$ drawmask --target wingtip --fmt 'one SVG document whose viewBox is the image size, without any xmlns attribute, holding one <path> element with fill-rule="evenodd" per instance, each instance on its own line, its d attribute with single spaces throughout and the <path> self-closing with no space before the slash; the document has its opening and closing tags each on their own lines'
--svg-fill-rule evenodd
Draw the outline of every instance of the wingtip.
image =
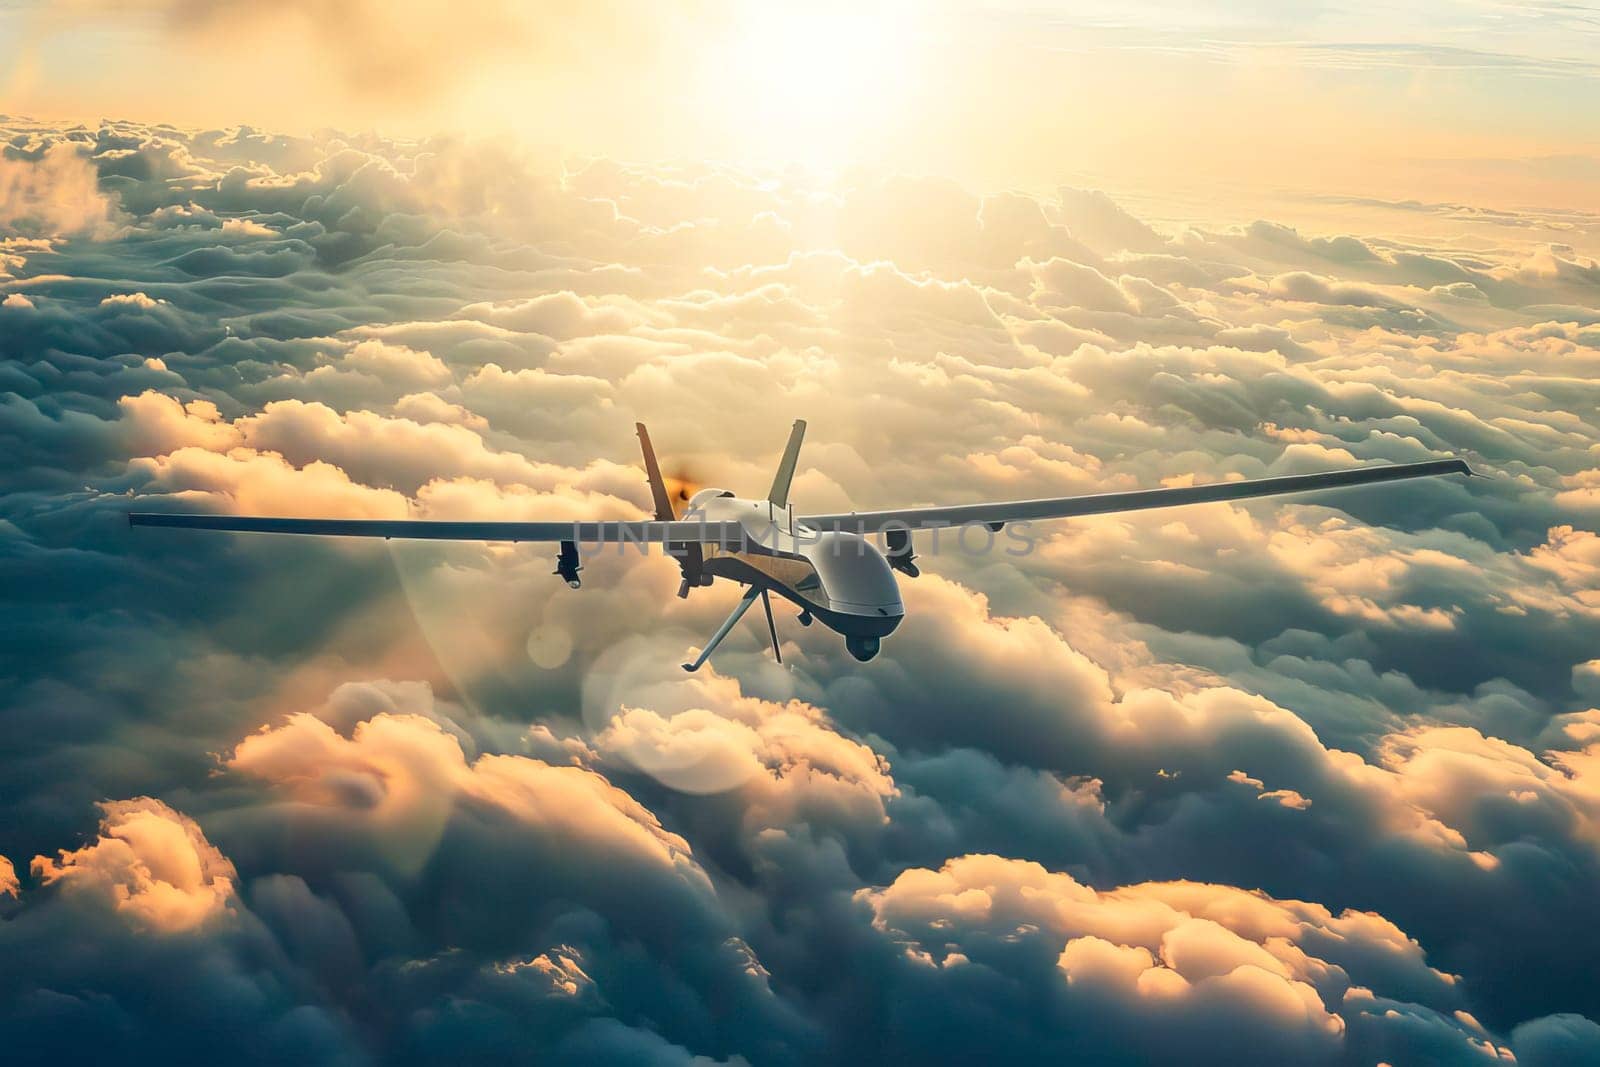
<svg viewBox="0 0 1600 1067">
<path fill-rule="evenodd" d="M 684 663 L 680 665 L 685 672 L 694 673 L 697 669 L 695 665 L 690 663 Z"/>
</svg>

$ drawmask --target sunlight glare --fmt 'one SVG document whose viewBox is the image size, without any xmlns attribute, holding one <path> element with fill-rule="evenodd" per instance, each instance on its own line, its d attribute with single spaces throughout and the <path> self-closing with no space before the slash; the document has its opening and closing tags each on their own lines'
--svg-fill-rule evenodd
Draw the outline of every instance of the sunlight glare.
<svg viewBox="0 0 1600 1067">
<path fill-rule="evenodd" d="M 900 2 L 785 4 L 746 0 L 726 42 L 727 60 L 716 88 L 741 139 L 765 153 L 827 165 L 844 162 L 842 156 L 873 141 L 892 128 L 898 113 L 907 106 L 915 59 L 914 7 Z"/>
</svg>

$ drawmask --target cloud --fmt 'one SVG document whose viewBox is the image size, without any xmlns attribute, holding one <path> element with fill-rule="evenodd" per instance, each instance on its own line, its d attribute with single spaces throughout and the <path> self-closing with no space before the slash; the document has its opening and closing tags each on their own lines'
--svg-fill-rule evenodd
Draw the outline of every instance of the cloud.
<svg viewBox="0 0 1600 1067">
<path fill-rule="evenodd" d="M 1101 892 L 1029 862 L 983 854 L 954 858 L 937 870 L 908 869 L 886 888 L 861 891 L 876 930 L 901 951 L 888 993 L 918 1020 L 905 1034 L 903 1051 L 932 1050 L 944 1039 L 972 1045 L 975 1038 L 939 1018 L 944 1011 L 972 1017 L 999 1009 L 1008 978 L 1024 981 L 1042 1003 L 1028 1010 L 991 1015 L 1001 1028 L 987 1035 L 997 1049 L 1077 1048 L 1080 1055 L 1150 1057 L 1200 1054 L 1207 1063 L 1281 1055 L 1302 1062 L 1343 1058 L 1344 1050 L 1393 1055 L 1410 1044 L 1393 1009 L 1387 1024 L 1365 1007 L 1387 987 L 1405 988 L 1419 999 L 1401 1010 L 1429 1018 L 1449 1035 L 1450 1056 L 1494 1059 L 1496 1046 L 1449 1015 L 1457 998 L 1453 978 L 1428 967 L 1417 944 L 1380 916 L 1273 899 L 1261 893 L 1191 882 L 1144 883 Z"/>
<path fill-rule="evenodd" d="M 869 746 L 839 735 L 820 709 L 793 699 L 781 704 L 744 695 L 736 681 L 711 674 L 705 679 L 684 680 L 646 673 L 611 694 L 605 706 L 614 710 L 593 740 L 598 753 L 644 772 L 670 788 L 686 793 L 714 793 L 738 789 L 748 822 L 754 826 L 819 826 L 834 822 L 870 829 L 887 824 L 886 803 L 899 795 L 886 760 Z M 648 699 L 650 707 L 629 706 L 628 699 Z"/>
<path fill-rule="evenodd" d="M 605 866 L 614 871 L 630 866 L 684 879 L 689 885 L 704 884 L 690 858 L 686 841 L 665 832 L 645 809 L 587 769 L 554 767 L 526 758 L 489 756 L 469 767 L 458 743 L 429 719 L 381 715 L 358 725 L 347 740 L 319 720 L 302 714 L 280 727 L 244 740 L 227 761 L 227 767 L 292 791 L 302 804 L 323 809 L 331 821 L 354 820 L 370 826 L 380 842 L 414 855 L 427 856 L 440 829 L 438 820 L 458 804 L 480 805 L 557 839 L 568 838 L 600 851 Z"/>
<path fill-rule="evenodd" d="M 1 573 L 19 608 L 0 622 L 0 671 L 17 691 L 1 710 L 0 853 L 38 857 L 32 878 L 0 880 L 0 1031 L 10 1044 L 81 1032 L 108 1049 L 218 1058 L 242 1048 L 279 1061 L 597 1056 L 763 1062 L 1215 1055 L 1390 1063 L 1578 1055 L 1593 1037 L 1571 1012 L 1597 1017 L 1588 916 L 1600 877 L 1594 778 L 1596 307 L 1600 282 L 1580 232 L 1551 247 L 1544 214 L 1477 219 L 1471 239 L 1305 223 L 1147 223 L 1100 193 L 976 193 L 936 177 L 752 175 L 703 163 L 653 168 L 591 160 L 557 179 L 502 145 L 108 124 L 78 130 L 6 121 L 29 213 L 0 222 Z M 712 667 L 691 678 L 675 667 L 732 607 L 722 587 L 676 599 L 677 568 L 658 556 L 590 554 L 581 592 L 564 587 L 545 546 L 381 544 L 128 530 L 129 507 L 289 515 L 549 519 L 647 514 L 631 423 L 645 420 L 674 481 L 759 492 L 792 416 L 812 421 L 796 498 L 820 510 L 1062 495 L 1462 456 L 1487 476 L 1005 530 L 988 556 L 918 542 L 925 576 L 902 585 L 910 616 L 869 668 L 777 604 L 781 668 L 759 623 L 734 630 Z"/>
<path fill-rule="evenodd" d="M 1361 307 L 1392 307 L 1392 300 L 1374 290 L 1355 286 L 1330 283 L 1328 279 L 1305 272 L 1291 272 L 1271 279 L 1269 290 L 1272 295 L 1295 301 L 1336 305 L 1351 305 Z"/>
<path fill-rule="evenodd" d="M 630 993 L 614 983 L 624 982 L 610 937 L 643 947 L 659 966 L 674 966 L 690 998 L 726 997 L 741 1005 L 739 1017 L 719 1021 L 698 1009 L 674 1023 L 646 987 L 640 1007 L 664 1029 L 703 1044 L 768 1027 L 773 1040 L 795 1040 L 797 1026 L 773 1003 L 766 976 L 723 915 L 715 889 L 684 838 L 665 829 L 653 813 L 593 769 L 507 754 L 484 754 L 470 760 L 431 704 L 427 690 L 399 687 L 367 696 L 389 695 L 398 709 L 356 722 L 346 736 L 306 713 L 245 739 L 225 761 L 229 772 L 269 784 L 272 797 L 258 808 L 229 815 L 230 834 L 260 847 L 271 839 L 273 825 L 287 818 L 301 859 L 328 870 L 372 869 L 385 878 L 421 879 L 438 902 L 445 927 L 422 936 L 447 939 L 440 952 L 466 950 L 497 974 L 531 982 L 536 975 L 554 995 L 578 998 L 585 1016 Z M 589 929 L 581 949 L 571 944 L 520 958 L 503 955 L 509 948 L 542 937 L 541 928 L 593 927 L 584 914 L 597 915 L 612 933 Z M 507 920 L 522 933 L 508 939 Z M 405 714 L 409 706 L 431 715 Z"/>
<path fill-rule="evenodd" d="M 135 925 L 160 933 L 176 933 L 198 928 L 229 911 L 238 876 L 231 862 L 209 843 L 197 824 L 158 800 L 142 798 L 103 803 L 99 840 L 76 851 L 62 850 L 58 858 L 36 856 L 31 871 L 43 886 L 58 885 L 63 893 L 97 900 Z"/>
<path fill-rule="evenodd" d="M 1587 698 L 1600 700 L 1600 660 L 1590 660 L 1573 666 L 1573 679 L 1574 689 Z"/>
<path fill-rule="evenodd" d="M 1547 1064 L 1593 1062 L 1600 1054 L 1600 1025 L 1585 1017 L 1571 1014 L 1558 1014 L 1523 1024 L 1514 1031 L 1512 1042 L 1519 1063 L 1537 1067 Z"/>
<path fill-rule="evenodd" d="M 566 291 L 502 305 L 490 304 L 473 304 L 461 309 L 460 316 L 525 333 L 537 333 L 563 340 L 578 336 L 626 332 L 640 320 L 620 307 L 592 307 L 575 293 Z"/>
<path fill-rule="evenodd" d="M 357 518 L 404 518 L 407 512 L 404 498 L 391 490 L 375 489 L 353 482 L 339 467 L 317 460 L 295 468 L 277 454 L 235 448 L 224 455 L 195 447 L 183 447 L 166 455 L 135 462 L 132 469 L 148 487 L 187 505 L 222 504 L 222 510 L 289 516 L 313 514 Z"/>
<path fill-rule="evenodd" d="M 49 237 L 73 234 L 108 232 L 117 218 L 116 203 L 99 188 L 97 169 L 78 145 L 61 139 L 32 152 L 19 153 L 11 149 L 0 160 L 0 230 L 31 237 Z"/>
</svg>

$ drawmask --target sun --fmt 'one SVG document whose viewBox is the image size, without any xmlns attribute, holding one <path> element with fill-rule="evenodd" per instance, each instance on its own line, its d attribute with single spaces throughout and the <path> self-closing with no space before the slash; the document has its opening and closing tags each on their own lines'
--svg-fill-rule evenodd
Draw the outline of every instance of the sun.
<svg viewBox="0 0 1600 1067">
<path fill-rule="evenodd" d="M 736 13 L 712 58 L 716 65 L 708 72 L 707 84 L 718 98 L 713 105 L 727 116 L 738 138 L 761 154 L 827 166 L 842 164 L 890 130 L 913 96 L 919 37 L 915 6 L 896 2 L 790 4 L 747 0 Z"/>
</svg>

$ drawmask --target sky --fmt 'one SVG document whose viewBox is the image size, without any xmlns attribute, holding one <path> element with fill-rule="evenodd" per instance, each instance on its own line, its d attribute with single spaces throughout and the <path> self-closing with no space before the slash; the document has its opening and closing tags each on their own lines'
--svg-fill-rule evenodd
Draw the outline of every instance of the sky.
<svg viewBox="0 0 1600 1067">
<path fill-rule="evenodd" d="M 828 0 L 800 5 L 746 0 L 447 3 L 437 0 L 253 3 L 246 0 L 138 0 L 132 3 L 7 1 L 0 8 L 0 92 L 9 110 L 48 119 L 116 117 L 204 126 L 244 123 L 303 134 L 327 126 L 413 136 L 441 131 L 518 138 L 560 157 L 577 151 L 627 159 L 707 159 L 835 167 L 864 162 L 994 186 L 1046 186 L 1071 173 L 1158 189 L 1173 185 L 1290 190 L 1407 197 L 1419 190 L 1504 207 L 1559 204 L 1593 208 L 1600 129 L 1595 9 L 1583 3 L 1482 0 L 1320 3 L 1026 2 L 1022 0 Z"/>
<path fill-rule="evenodd" d="M 1594 902 L 1600 886 L 1600 290 L 1592 10 L 1577 4 L 945 4 L 844 5 L 98 2 L 0 4 L 0 876 L 0 1041 L 9 1062 L 766 1064 L 920 1062 L 1555 1064 L 1600 1062 Z M 562 520 L 648 513 L 633 424 L 644 421 L 672 479 L 760 495 L 795 417 L 811 424 L 792 497 L 813 512 L 1116 491 L 1459 457 L 1483 475 L 1036 525 L 1029 554 L 921 551 L 922 576 L 900 581 L 908 619 L 867 665 L 780 605 L 781 666 L 749 618 L 697 676 L 678 669 L 738 600 L 721 586 L 678 599 L 675 563 L 631 553 L 588 558 L 580 591 L 565 587 L 547 545 L 355 543 L 128 528 L 126 512 Z"/>
</svg>

